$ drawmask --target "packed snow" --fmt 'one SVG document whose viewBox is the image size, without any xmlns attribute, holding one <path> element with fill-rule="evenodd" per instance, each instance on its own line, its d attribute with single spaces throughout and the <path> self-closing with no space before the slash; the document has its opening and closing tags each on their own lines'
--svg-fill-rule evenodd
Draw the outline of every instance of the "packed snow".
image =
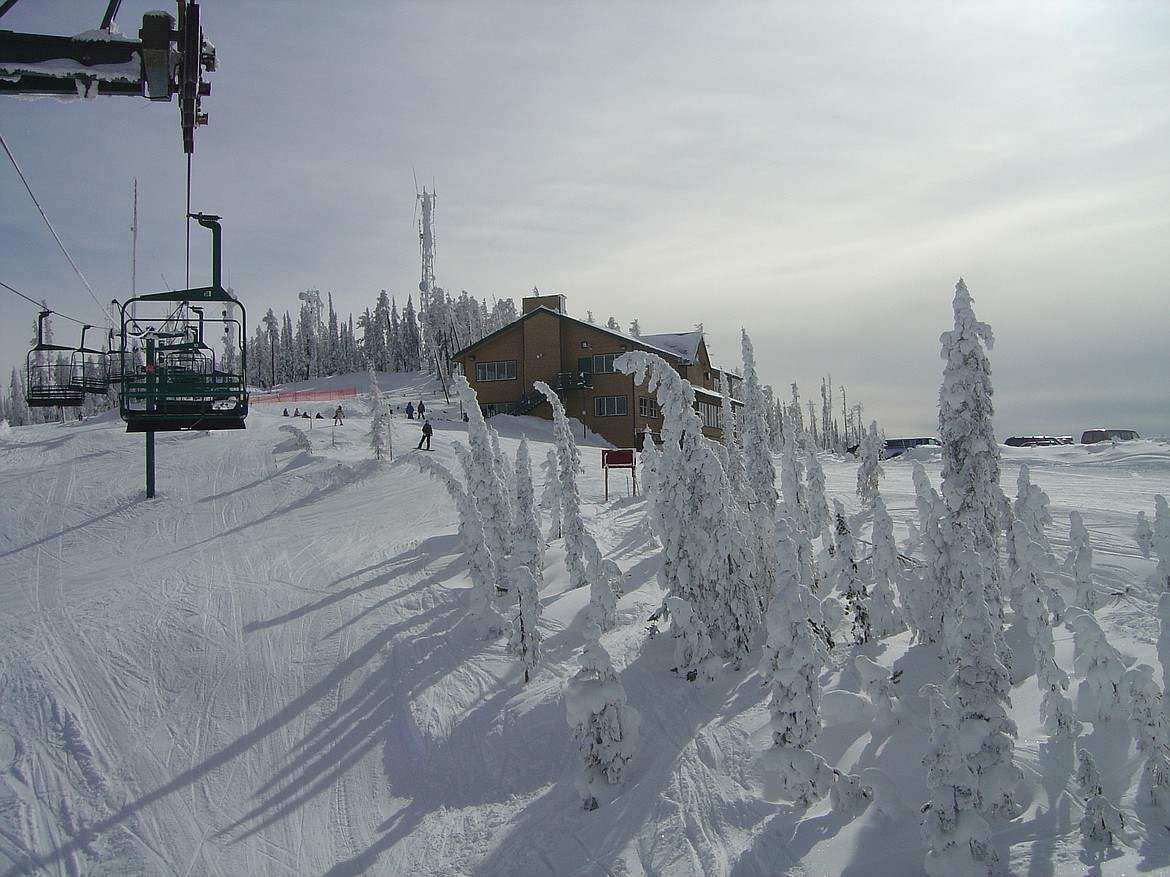
<svg viewBox="0 0 1170 877">
<path fill-rule="evenodd" d="M 859 476 L 858 458 L 786 448 L 772 459 L 778 482 L 823 498 L 800 506 L 817 528 L 778 526 L 774 537 L 787 595 L 754 620 L 758 635 L 720 655 L 701 621 L 700 605 L 662 587 L 664 545 L 646 498 L 612 471 L 605 503 L 598 441 L 570 422 L 581 470 L 550 421 L 504 417 L 464 423 L 459 399 L 420 374 L 377 374 L 389 417 L 362 404 L 371 379 L 362 373 L 288 389 L 358 388 L 340 427 L 333 424 L 334 401 L 299 403 L 323 419 L 284 418 L 281 404 L 254 404 L 245 432 L 158 434 L 156 499 L 144 498 L 144 443 L 113 416 L 0 430 L 0 875 L 241 875 L 823 875 L 907 877 L 971 869 L 970 849 L 1010 875 L 1155 874 L 1170 868 L 1170 822 L 1164 784 L 1170 609 L 1166 580 L 1170 445 L 1163 440 L 999 450 L 1000 488 L 1016 506 L 1012 562 L 1005 565 L 1002 644 L 967 610 L 953 622 L 979 641 L 981 652 L 958 663 L 976 673 L 1000 665 L 1010 679 L 997 726 L 1012 760 L 997 767 L 1014 815 L 959 808 L 954 824 L 930 827 L 948 843 L 929 850 L 922 825 L 948 818 L 939 801 L 982 783 L 963 756 L 988 745 L 944 693 L 951 670 L 942 645 L 920 642 L 889 614 L 901 571 L 930 567 L 929 539 L 944 489 L 942 448 L 920 447 Z M 467 469 L 487 454 L 536 480 L 520 506 L 540 507 L 541 550 L 527 537 L 511 572 L 467 555 L 466 545 L 499 545 L 500 532 L 468 532 L 466 500 L 471 476 L 502 489 L 491 470 Z M 858 618 L 826 580 L 812 600 L 803 586 L 811 549 L 844 547 L 852 599 L 880 578 L 882 626 L 856 637 Z M 620 573 L 615 622 L 602 632 L 590 607 L 615 567 Z M 423 398 L 434 430 L 433 454 L 415 450 L 422 425 L 402 411 Z M 565 533 L 586 546 L 583 572 L 568 572 Z M 810 715 L 770 696 L 781 689 L 818 709 Z M 814 617 L 832 632 L 832 648 L 800 619 Z M 725 525 L 728 511 L 711 495 L 704 507 Z"/>
</svg>

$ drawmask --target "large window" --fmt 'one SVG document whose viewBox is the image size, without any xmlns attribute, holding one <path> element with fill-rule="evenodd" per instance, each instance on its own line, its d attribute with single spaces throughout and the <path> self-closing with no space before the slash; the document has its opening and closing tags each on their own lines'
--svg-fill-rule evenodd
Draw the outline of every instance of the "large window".
<svg viewBox="0 0 1170 877">
<path fill-rule="evenodd" d="M 594 401 L 595 409 L 595 416 L 599 417 L 618 416 L 625 416 L 627 413 L 627 396 L 605 396 L 595 397 Z"/>
<path fill-rule="evenodd" d="M 476 364 L 476 381 L 480 383 L 493 381 L 516 380 L 516 360 L 503 361 L 481 362 Z"/>
<path fill-rule="evenodd" d="M 720 422 L 721 406 L 701 401 L 698 403 L 699 413 L 704 427 L 713 428 L 720 428 Z"/>
<path fill-rule="evenodd" d="M 639 415 L 644 418 L 657 418 L 659 415 L 659 409 L 656 400 L 645 396 L 639 396 Z"/>
<path fill-rule="evenodd" d="M 593 374 L 606 374 L 615 372 L 614 359 L 621 354 L 608 353 L 610 354 L 594 354 L 592 358 Z"/>
</svg>

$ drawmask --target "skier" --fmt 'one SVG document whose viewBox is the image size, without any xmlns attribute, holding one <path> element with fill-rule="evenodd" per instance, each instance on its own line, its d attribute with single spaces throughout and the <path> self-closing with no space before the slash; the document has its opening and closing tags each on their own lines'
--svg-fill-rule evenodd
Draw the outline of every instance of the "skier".
<svg viewBox="0 0 1170 877">
<path fill-rule="evenodd" d="M 433 430 L 429 421 L 424 421 L 422 429 L 422 435 L 416 449 L 423 449 L 424 441 L 426 445 L 426 450 L 431 450 L 431 438 Z"/>
<path fill-rule="evenodd" d="M 334 413 L 334 425 L 337 426 L 343 425 L 343 412 L 342 407 L 338 405 Z"/>
<path fill-rule="evenodd" d="M 405 410 L 408 419 L 413 420 L 414 418 L 414 408 L 413 403 L 408 401 Z"/>
<path fill-rule="evenodd" d="M 425 406 L 424 402 L 420 399 L 417 408 L 417 412 L 420 419 L 424 419 L 425 410 Z"/>
</svg>

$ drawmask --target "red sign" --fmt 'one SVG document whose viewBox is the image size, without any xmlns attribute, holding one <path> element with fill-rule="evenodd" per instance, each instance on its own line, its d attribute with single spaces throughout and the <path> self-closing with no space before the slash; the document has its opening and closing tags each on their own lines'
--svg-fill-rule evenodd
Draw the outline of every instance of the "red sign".
<svg viewBox="0 0 1170 877">
<path fill-rule="evenodd" d="M 618 449 L 608 450 L 602 449 L 602 461 L 603 467 L 608 468 L 614 467 L 619 468 L 634 468 L 634 449 Z"/>
</svg>

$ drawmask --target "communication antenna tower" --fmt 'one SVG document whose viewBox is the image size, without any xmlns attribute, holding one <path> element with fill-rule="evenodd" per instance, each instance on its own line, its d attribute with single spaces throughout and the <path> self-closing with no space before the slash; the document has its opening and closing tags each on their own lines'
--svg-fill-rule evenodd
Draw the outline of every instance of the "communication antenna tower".
<svg viewBox="0 0 1170 877">
<path fill-rule="evenodd" d="M 422 205 L 422 217 L 420 221 L 420 244 L 422 256 L 422 271 L 419 287 L 424 299 L 432 293 L 435 285 L 434 278 L 434 252 L 435 246 L 433 220 L 435 194 L 426 190 L 424 186 L 421 194 L 417 196 Z"/>
</svg>

